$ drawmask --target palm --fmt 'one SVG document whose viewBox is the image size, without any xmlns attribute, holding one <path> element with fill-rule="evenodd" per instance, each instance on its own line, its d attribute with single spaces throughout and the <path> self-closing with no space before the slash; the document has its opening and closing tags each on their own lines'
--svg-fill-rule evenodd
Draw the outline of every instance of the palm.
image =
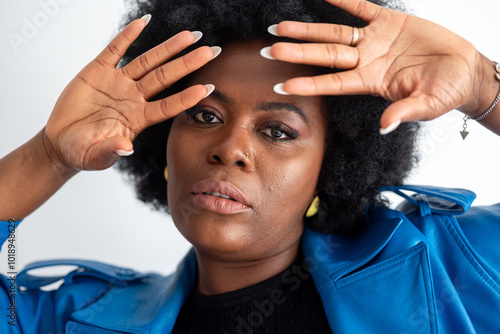
<svg viewBox="0 0 500 334">
<path fill-rule="evenodd" d="M 433 119 L 452 109 L 464 103 L 471 89 L 472 79 L 472 72 L 468 64 L 472 64 L 477 53 L 471 44 L 441 27 L 424 20 L 398 12 L 385 9 L 365 30 L 365 40 L 359 44 L 359 65 L 354 69 L 360 76 L 365 87 L 366 93 L 379 95 L 391 101 L 397 101 L 410 97 L 418 100 L 426 110 L 419 119 Z M 447 36 L 446 41 L 439 38 L 432 40 L 420 38 L 427 35 L 432 36 Z"/>
<path fill-rule="evenodd" d="M 144 112 L 146 102 L 140 95 L 132 81 L 114 70 L 103 68 L 98 64 L 92 63 L 87 66 L 68 86 L 62 94 L 46 127 L 46 134 L 51 143 L 60 148 L 60 155 L 66 158 L 66 164 L 79 169 L 102 169 L 110 166 L 102 166 L 96 149 L 108 139 L 124 137 L 131 142 L 141 129 L 145 127 L 146 122 Z M 100 79 L 94 74 L 99 73 Z"/>
</svg>

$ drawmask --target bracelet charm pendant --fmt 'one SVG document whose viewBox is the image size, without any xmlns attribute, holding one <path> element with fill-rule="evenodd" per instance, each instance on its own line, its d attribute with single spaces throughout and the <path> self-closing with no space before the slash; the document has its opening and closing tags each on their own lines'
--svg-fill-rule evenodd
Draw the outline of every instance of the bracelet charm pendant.
<svg viewBox="0 0 500 334">
<path fill-rule="evenodd" d="M 489 115 L 497 105 L 499 103 L 500 99 L 500 89 L 493 103 L 488 110 L 479 116 L 475 118 L 472 118 L 466 115 L 464 117 L 463 131 L 459 131 L 464 141 L 467 136 L 469 132 L 466 131 L 467 126 L 466 122 L 470 119 L 477 121 L 479 121 L 483 119 Z M 496 62 L 495 63 L 495 69 L 496 71 L 495 76 L 498 81 L 500 81 L 500 63 Z"/>
</svg>

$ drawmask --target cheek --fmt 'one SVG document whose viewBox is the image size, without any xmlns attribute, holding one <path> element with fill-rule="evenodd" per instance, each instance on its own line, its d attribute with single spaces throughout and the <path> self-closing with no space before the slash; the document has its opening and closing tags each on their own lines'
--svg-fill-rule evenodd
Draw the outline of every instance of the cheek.
<svg viewBox="0 0 500 334">
<path fill-rule="evenodd" d="M 168 138 L 166 150 L 166 156 L 169 177 L 167 191 L 169 208 L 175 208 L 179 203 L 179 195 L 185 193 L 185 182 L 182 180 L 189 180 L 193 169 L 196 163 L 194 160 L 197 156 L 197 153 L 193 151 L 197 146 L 190 142 L 190 136 L 187 136 L 181 127 L 176 126 L 176 120 L 174 120 Z"/>
<path fill-rule="evenodd" d="M 268 194 L 263 210 L 269 217 L 273 217 L 277 220 L 275 223 L 290 221 L 303 221 L 303 215 L 310 204 L 315 194 L 318 178 L 320 171 L 323 154 L 315 151 L 317 150 L 305 150 L 301 149 L 293 159 L 280 159 L 274 168 L 269 169 L 263 179 L 270 181 L 265 183 L 266 190 Z"/>
</svg>

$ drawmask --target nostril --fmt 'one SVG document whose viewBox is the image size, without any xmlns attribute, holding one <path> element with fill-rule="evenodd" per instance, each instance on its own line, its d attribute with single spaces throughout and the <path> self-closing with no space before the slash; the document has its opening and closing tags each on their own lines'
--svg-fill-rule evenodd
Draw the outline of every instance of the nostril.
<svg viewBox="0 0 500 334">
<path fill-rule="evenodd" d="M 217 155 L 213 155 L 212 158 L 214 162 L 218 163 L 222 163 L 222 159 Z"/>
<path fill-rule="evenodd" d="M 240 160 L 236 162 L 236 165 L 240 167 L 245 167 L 245 163 L 242 161 Z"/>
</svg>

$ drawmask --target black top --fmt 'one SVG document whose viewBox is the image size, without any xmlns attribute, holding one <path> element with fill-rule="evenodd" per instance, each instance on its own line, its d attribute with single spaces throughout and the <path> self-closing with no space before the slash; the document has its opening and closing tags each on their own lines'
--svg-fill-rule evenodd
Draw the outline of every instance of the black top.
<svg viewBox="0 0 500 334">
<path fill-rule="evenodd" d="M 195 290 L 191 293 L 181 310 L 172 333 L 186 333 L 221 334 L 231 333 L 256 334 L 265 333 L 269 334 L 280 333 L 312 333 L 316 334 L 331 333 L 323 307 L 322 303 L 308 270 L 302 253 L 299 258 L 288 268 L 279 274 L 261 283 L 235 291 L 209 296 L 201 294 Z"/>
</svg>

